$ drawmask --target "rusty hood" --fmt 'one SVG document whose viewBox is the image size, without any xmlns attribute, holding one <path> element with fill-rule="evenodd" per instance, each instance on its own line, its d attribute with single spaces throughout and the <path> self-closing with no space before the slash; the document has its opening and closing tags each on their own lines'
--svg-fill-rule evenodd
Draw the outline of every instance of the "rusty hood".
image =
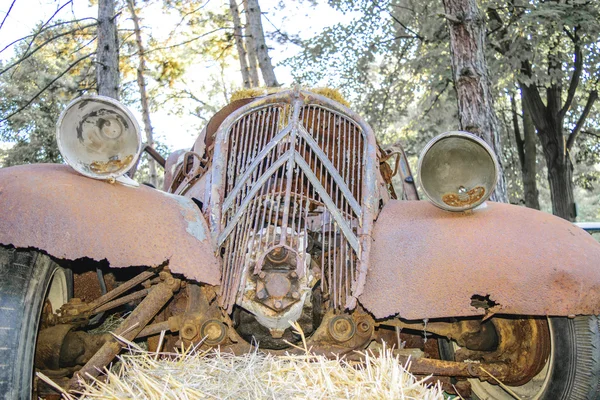
<svg viewBox="0 0 600 400">
<path fill-rule="evenodd" d="M 567 221 L 543 212 L 507 204 L 488 202 L 484 208 L 465 213 L 452 213 L 441 210 L 426 202 L 392 200 L 385 205 L 374 227 L 372 247 L 365 289 L 358 301 L 376 317 L 382 318 L 398 314 L 401 318 L 414 319 L 477 315 L 488 312 L 529 315 L 600 314 L 600 245 L 589 234 Z"/>
<path fill-rule="evenodd" d="M 145 186 L 131 187 L 83 177 L 66 165 L 46 164 L 37 164 L 0 169 L 0 244 L 24 248 L 38 248 L 57 258 L 74 260 L 85 257 L 97 260 L 107 260 L 111 267 L 146 266 L 158 266 L 167 262 L 172 272 L 182 274 L 190 279 L 215 285 L 219 284 L 220 268 L 209 233 L 207 225 L 200 211 L 191 199 L 165 193 Z"/>
</svg>

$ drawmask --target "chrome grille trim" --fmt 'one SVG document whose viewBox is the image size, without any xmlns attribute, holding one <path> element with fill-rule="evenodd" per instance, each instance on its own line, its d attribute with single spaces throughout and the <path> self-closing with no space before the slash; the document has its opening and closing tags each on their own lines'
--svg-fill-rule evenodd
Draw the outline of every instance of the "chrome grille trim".
<svg viewBox="0 0 600 400">
<path fill-rule="evenodd" d="M 322 249 L 320 259 L 313 259 L 322 269 L 322 289 L 329 297 L 334 307 L 353 308 L 362 289 L 366 275 L 372 223 L 377 211 L 376 186 L 378 169 L 375 138 L 369 126 L 355 113 L 333 101 L 311 93 L 296 90 L 283 92 L 254 101 L 231 114 L 222 124 L 217 134 L 213 159 L 209 214 L 213 237 L 218 244 L 223 258 L 222 280 L 219 296 L 219 303 L 230 312 L 239 294 L 242 277 L 249 273 L 258 273 L 257 265 L 252 272 L 252 257 L 275 244 L 294 246 L 308 242 L 308 231 L 317 232 Z M 297 249 L 300 255 L 305 249 Z"/>
</svg>

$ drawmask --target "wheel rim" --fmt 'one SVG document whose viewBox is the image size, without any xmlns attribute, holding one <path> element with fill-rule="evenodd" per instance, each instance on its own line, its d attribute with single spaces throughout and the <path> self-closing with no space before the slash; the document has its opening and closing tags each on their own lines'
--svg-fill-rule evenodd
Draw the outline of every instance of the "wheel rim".
<svg viewBox="0 0 600 400">
<path fill-rule="evenodd" d="M 40 331 L 48 327 L 49 319 L 60 307 L 68 302 L 69 298 L 69 290 L 67 274 L 65 269 L 59 267 L 55 267 L 49 280 L 44 295 L 40 312 L 38 329 L 34 337 L 35 343 L 34 354 L 33 358 L 37 360 L 38 355 L 39 335 Z M 40 394 L 38 385 L 31 385 L 31 398 L 38 398 Z M 35 380 L 35 372 L 37 369 L 34 364 L 32 367 L 32 379 Z M 32 360 L 32 363 L 38 362 Z"/>
<path fill-rule="evenodd" d="M 478 379 L 469 379 L 473 393 L 481 400 L 503 400 L 516 398 L 508 392 L 511 391 L 523 400 L 538 400 L 543 396 L 550 383 L 550 378 L 552 374 L 554 357 L 554 339 L 552 327 L 552 322 L 548 319 L 550 338 L 550 354 L 546 363 L 540 372 L 536 375 L 528 382 L 519 386 L 512 386 L 506 385 L 507 390 L 503 389 L 501 386 L 483 382 Z"/>
<path fill-rule="evenodd" d="M 49 301 L 52 307 L 52 312 L 54 313 L 63 305 L 68 302 L 68 290 L 67 279 L 66 275 L 65 270 L 61 268 L 57 268 L 53 273 L 49 283 L 45 299 L 44 301 Z"/>
</svg>

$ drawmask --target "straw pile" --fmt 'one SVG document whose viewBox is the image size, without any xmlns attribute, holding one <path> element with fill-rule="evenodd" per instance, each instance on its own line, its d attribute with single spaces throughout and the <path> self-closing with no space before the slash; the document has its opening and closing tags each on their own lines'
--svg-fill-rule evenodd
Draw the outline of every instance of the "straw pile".
<svg viewBox="0 0 600 400">
<path fill-rule="evenodd" d="M 444 400 L 444 394 L 440 387 L 426 384 L 409 373 L 388 347 L 378 346 L 377 356 L 371 350 L 364 353 L 365 362 L 358 363 L 311 354 L 307 347 L 306 338 L 298 325 L 291 324 L 302 337 L 303 347 L 304 354 L 280 356 L 269 355 L 256 350 L 240 356 L 217 350 L 201 351 L 196 348 L 182 349 L 182 353 L 169 353 L 149 352 L 137 344 L 115 335 L 128 349 L 100 379 L 95 379 L 90 383 L 82 382 L 84 388 L 78 395 L 79 400 L 106 399 L 190 399 L 355 399 Z M 76 400 L 75 396 L 65 392 L 47 377 L 38 372 L 39 377 L 62 392 L 65 400 Z M 164 332 L 160 336 L 158 348 L 162 347 Z"/>
<path fill-rule="evenodd" d="M 428 387 L 408 373 L 388 349 L 377 356 L 366 353 L 366 363 L 354 364 L 342 360 L 329 360 L 324 357 L 307 354 L 303 355 L 273 356 L 256 351 L 240 356 L 214 350 L 207 352 L 192 351 L 182 354 L 157 354 L 130 347 L 128 353 L 120 356 L 120 363 L 107 372 L 104 381 L 97 380 L 85 387 L 79 399 L 306 399 L 310 398 L 325 399 L 406 399 L 439 400 L 444 399 L 442 390 L 438 386 Z"/>
</svg>

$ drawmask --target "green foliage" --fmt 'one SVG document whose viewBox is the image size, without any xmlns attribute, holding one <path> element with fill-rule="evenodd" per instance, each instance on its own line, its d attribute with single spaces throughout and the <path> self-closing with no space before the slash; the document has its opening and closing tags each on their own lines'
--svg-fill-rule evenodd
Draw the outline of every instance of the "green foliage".
<svg viewBox="0 0 600 400">
<path fill-rule="evenodd" d="M 301 54 L 286 61 L 294 70 L 294 78 L 307 85 L 324 84 L 340 88 L 374 128 L 380 142 L 386 144 L 400 139 L 412 160 L 431 136 L 458 127 L 456 99 L 451 80 L 451 68 L 446 21 L 441 0 L 389 0 L 379 1 L 353 0 L 328 0 L 329 5 L 355 18 L 351 22 L 332 26 L 317 36 L 304 42 Z M 543 88 L 557 83 L 563 87 L 564 102 L 574 66 L 574 37 L 582 49 L 582 69 L 581 80 L 566 118 L 565 135 L 574 127 L 584 107 L 590 90 L 598 89 L 600 65 L 599 39 L 600 35 L 600 3 L 580 0 L 571 1 L 564 4 L 554 1 L 487 0 L 479 3 L 487 23 L 488 65 L 496 101 L 496 110 L 505 129 L 502 138 L 505 147 L 499 157 L 504 166 L 511 202 L 520 203 L 523 197 L 520 166 L 516 152 L 507 93 L 514 92 L 518 80 L 527 83 L 533 82 Z M 573 151 L 575 164 L 575 181 L 585 192 L 599 197 L 596 148 L 587 137 Z M 550 209 L 544 159 L 539 148 L 538 173 L 542 208 Z M 589 114 L 587 126 L 599 126 L 597 107 Z M 578 201 L 596 209 L 582 191 L 577 190 Z M 532 76 L 526 76 L 521 72 L 525 62 L 531 66 Z M 551 60 L 558 60 L 559 68 L 548 68 Z M 587 217 L 589 212 L 579 212 Z"/>
<path fill-rule="evenodd" d="M 382 143 L 392 143 L 402 138 L 409 154 L 415 154 L 427 140 L 444 130 L 457 128 L 455 95 L 451 88 L 451 75 L 447 33 L 445 27 L 445 20 L 438 16 L 444 11 L 440 0 L 419 1 L 391 0 L 383 1 L 333 0 L 328 3 L 338 10 L 355 16 L 351 22 L 332 26 L 319 35 L 305 42 L 303 51 L 297 56 L 285 62 L 294 68 L 294 78 L 305 85 L 327 85 L 340 88 L 372 126 Z"/>
<path fill-rule="evenodd" d="M 53 162 L 62 162 L 55 140 L 55 127 L 59 114 L 72 98 L 87 91 L 93 84 L 93 70 L 89 57 L 77 64 L 42 93 L 43 88 L 53 81 L 70 66 L 90 52 L 84 47 L 93 37 L 93 33 L 86 30 L 63 35 L 0 75 L 0 117 L 3 118 L 21 109 L 18 113 L 0 124 L 0 141 L 10 142 L 14 145 L 6 150 L 2 150 L 2 166 L 8 166 L 26 163 Z M 27 43 L 22 43 L 16 48 L 15 57 L 5 65 L 9 65 L 21 59 L 33 49 L 52 38 L 64 34 L 72 28 L 61 26 L 44 32 L 33 41 L 31 49 Z"/>
</svg>

